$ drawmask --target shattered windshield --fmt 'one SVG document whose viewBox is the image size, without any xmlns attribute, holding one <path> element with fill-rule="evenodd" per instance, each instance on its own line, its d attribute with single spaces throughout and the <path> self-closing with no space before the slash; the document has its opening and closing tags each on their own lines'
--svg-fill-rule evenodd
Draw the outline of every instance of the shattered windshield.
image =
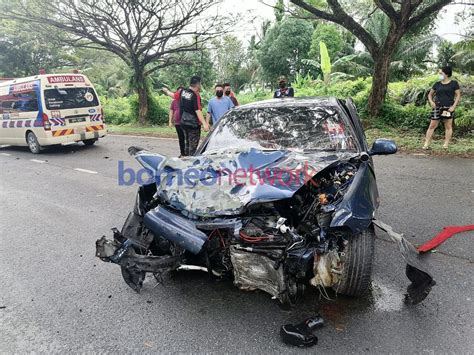
<svg viewBox="0 0 474 355">
<path fill-rule="evenodd" d="M 253 108 L 233 111 L 224 117 L 210 137 L 206 150 L 211 151 L 227 148 L 234 148 L 245 149 L 250 148 L 301 151 L 358 151 L 355 134 L 352 128 L 342 117 L 337 108 L 328 106 L 320 107 L 293 107 L 275 107 Z"/>
</svg>

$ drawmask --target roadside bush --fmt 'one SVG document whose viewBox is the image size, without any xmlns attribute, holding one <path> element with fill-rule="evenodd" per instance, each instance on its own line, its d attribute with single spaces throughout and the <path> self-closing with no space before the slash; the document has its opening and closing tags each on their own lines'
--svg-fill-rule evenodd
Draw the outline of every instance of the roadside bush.
<svg viewBox="0 0 474 355">
<path fill-rule="evenodd" d="M 149 105 L 148 110 L 149 123 L 155 125 L 166 125 L 168 122 L 168 117 L 169 107 L 171 102 L 171 98 L 161 95 L 153 95 L 152 93 L 149 97 Z M 139 109 L 138 95 L 135 94 L 130 97 L 130 102 L 131 110 L 133 113 L 135 123 L 137 120 Z"/>
<path fill-rule="evenodd" d="M 372 79 L 368 78 L 360 78 L 349 81 L 343 81 L 333 80 L 328 87 L 322 80 L 314 79 L 308 75 L 304 77 L 298 75 L 293 84 L 296 97 L 313 96 L 333 96 L 343 99 L 351 96 L 365 125 L 381 128 L 387 126 L 421 132 L 427 128 L 431 109 L 427 103 L 427 93 L 437 79 L 437 75 L 430 75 L 423 77 L 416 77 L 404 82 L 395 82 L 389 83 L 387 96 L 379 116 L 375 119 L 369 119 L 367 113 L 367 105 Z M 473 76 L 454 75 L 454 79 L 459 81 L 463 95 L 460 104 L 456 110 L 455 126 L 458 132 L 467 132 L 474 128 L 474 114 L 473 99 L 474 93 Z M 117 124 L 136 123 L 138 114 L 138 97 L 134 95 L 127 98 L 102 99 L 107 122 Z M 168 121 L 168 114 L 171 98 L 164 95 L 153 94 L 150 103 L 150 123 L 156 125 L 166 125 Z M 242 92 L 237 95 L 240 105 L 271 98 L 274 92 L 270 90 L 260 90 L 253 92 Z M 213 97 L 214 92 L 210 90 L 201 92 L 203 111 L 205 116 L 208 100 Z"/>
<path fill-rule="evenodd" d="M 273 96 L 273 92 L 269 91 L 262 90 L 258 90 L 254 92 L 252 92 L 240 93 L 236 95 L 239 103 L 241 105 L 254 102 L 256 101 L 260 101 L 272 98 Z"/>
<path fill-rule="evenodd" d="M 425 130 L 429 123 L 429 117 L 430 111 L 427 106 L 421 107 L 411 104 L 403 106 L 394 102 L 389 100 L 384 103 L 379 116 L 376 121 L 383 123 L 385 125 L 397 128 L 402 128 L 416 130 Z"/>
<path fill-rule="evenodd" d="M 123 124 L 131 123 L 135 122 L 135 116 L 132 114 L 130 106 L 129 98 L 125 97 L 115 98 L 114 99 L 102 97 L 101 101 L 104 111 L 105 119 L 106 123 L 110 123 L 118 125 Z"/>
</svg>

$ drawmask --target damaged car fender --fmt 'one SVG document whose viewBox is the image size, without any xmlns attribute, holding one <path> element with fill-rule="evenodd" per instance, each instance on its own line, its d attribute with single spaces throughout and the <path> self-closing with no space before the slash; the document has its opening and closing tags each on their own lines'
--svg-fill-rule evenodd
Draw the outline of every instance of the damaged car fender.
<svg viewBox="0 0 474 355">
<path fill-rule="evenodd" d="M 354 233 L 359 233 L 368 228 L 372 222 L 376 210 L 379 204 L 379 196 L 373 169 L 369 161 L 361 163 L 359 168 L 350 187 L 345 194 L 343 199 L 335 211 L 331 222 L 330 227 L 334 228 L 341 227 L 348 227 Z"/>
</svg>

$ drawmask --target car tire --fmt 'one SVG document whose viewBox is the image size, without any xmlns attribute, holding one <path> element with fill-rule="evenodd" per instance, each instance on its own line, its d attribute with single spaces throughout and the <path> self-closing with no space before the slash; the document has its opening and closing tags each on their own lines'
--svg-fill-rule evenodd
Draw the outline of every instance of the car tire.
<svg viewBox="0 0 474 355">
<path fill-rule="evenodd" d="M 332 288 L 339 294 L 358 297 L 364 295 L 369 288 L 371 279 L 375 245 L 375 234 L 372 224 L 368 229 L 360 233 L 352 235 L 348 241 L 344 251 L 345 255 L 343 259 L 343 267 L 341 279 L 339 283 Z"/>
<path fill-rule="evenodd" d="M 31 153 L 35 154 L 39 154 L 41 151 L 41 146 L 38 141 L 36 136 L 33 132 L 29 131 L 26 136 L 26 141 L 29 149 Z"/>
<path fill-rule="evenodd" d="M 97 140 L 98 139 L 88 139 L 81 141 L 85 144 L 83 145 L 90 146 L 91 146 L 95 144 Z"/>
</svg>

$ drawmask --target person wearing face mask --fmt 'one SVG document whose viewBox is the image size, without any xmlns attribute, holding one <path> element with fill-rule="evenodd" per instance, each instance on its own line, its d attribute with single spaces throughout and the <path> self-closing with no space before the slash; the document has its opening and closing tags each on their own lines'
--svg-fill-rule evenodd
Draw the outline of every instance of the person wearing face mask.
<svg viewBox="0 0 474 355">
<path fill-rule="evenodd" d="M 273 99 L 274 98 L 294 97 L 294 92 L 293 88 L 289 87 L 287 87 L 287 81 L 285 77 L 280 77 L 279 80 L 279 89 L 277 89 L 274 93 Z"/>
<path fill-rule="evenodd" d="M 224 83 L 223 86 L 225 96 L 229 97 L 235 107 L 239 106 L 239 104 L 234 92 L 231 90 L 231 86 L 230 83 Z"/>
<path fill-rule="evenodd" d="M 423 149 L 429 149 L 429 145 L 431 141 L 434 130 L 438 127 L 440 119 L 442 120 L 445 128 L 445 139 L 443 148 L 447 149 L 452 136 L 453 131 L 452 126 L 454 118 L 454 112 L 460 100 L 461 94 L 460 88 L 458 82 L 454 80 L 451 80 L 452 72 L 452 67 L 446 66 L 439 70 L 439 77 L 440 81 L 436 82 L 431 89 L 428 95 L 428 100 L 432 108 L 431 119 L 430 125 L 427 131 Z"/>
<path fill-rule="evenodd" d="M 224 95 L 224 89 L 222 84 L 216 84 L 215 87 L 215 94 L 216 96 L 209 101 L 206 119 L 208 125 L 212 117 L 212 124 L 215 125 L 225 113 L 235 106 L 229 97 Z"/>
</svg>

